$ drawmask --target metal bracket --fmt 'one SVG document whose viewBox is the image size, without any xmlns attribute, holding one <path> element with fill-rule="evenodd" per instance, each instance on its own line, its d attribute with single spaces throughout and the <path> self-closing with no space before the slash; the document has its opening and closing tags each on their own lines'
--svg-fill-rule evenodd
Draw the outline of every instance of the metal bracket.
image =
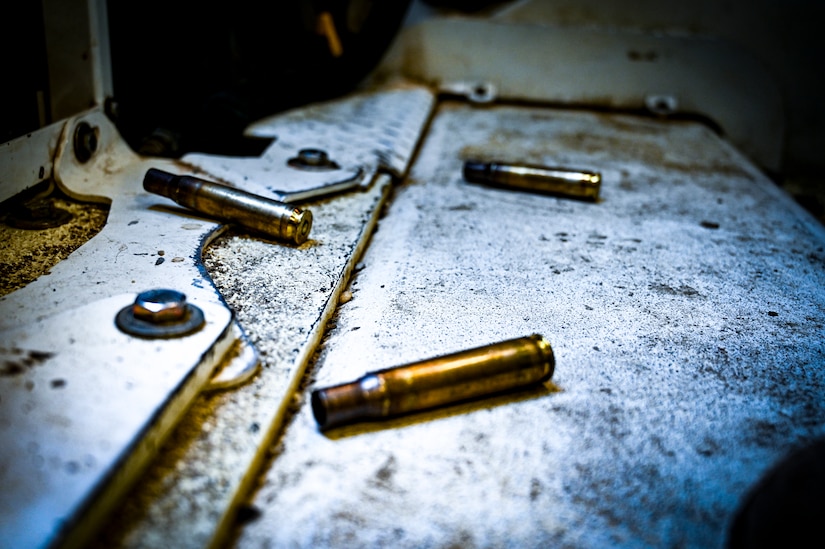
<svg viewBox="0 0 825 549">
<path fill-rule="evenodd" d="M 393 55 L 387 56 L 384 69 L 418 81 L 432 83 L 445 92 L 466 96 L 470 101 L 479 102 L 489 97 L 482 86 L 474 93 L 473 83 L 480 82 L 492 87 L 495 100 L 633 110 L 648 109 L 657 114 L 700 116 L 715 122 L 730 141 L 762 167 L 776 172 L 781 164 L 785 118 L 781 94 L 772 76 L 753 55 L 728 42 L 696 37 L 656 35 L 610 29 L 521 24 L 475 18 L 443 18 L 431 19 L 410 28 L 400 35 Z"/>
<path fill-rule="evenodd" d="M 249 380 L 260 369 L 257 353 L 201 264 L 201 250 L 223 231 L 219 224 L 196 213 L 168 206 L 164 198 L 145 192 L 141 183 L 149 167 L 177 174 L 197 172 L 253 193 L 280 199 L 319 198 L 343 190 L 370 186 L 380 171 L 403 175 L 435 100 L 428 89 L 414 86 L 358 96 L 273 117 L 250 128 L 250 132 L 278 138 L 261 158 L 231 158 L 192 154 L 179 161 L 138 156 L 127 146 L 100 107 L 5 145 L 0 156 L 0 199 L 8 198 L 47 179 L 72 199 L 110 204 L 108 221 L 101 231 L 45 275 L 0 299 L 0 445 L 0 480 L 5 487 L 0 498 L 0 538 L 21 546 L 82 546 L 96 531 L 136 479 L 199 392 L 226 389 Z M 185 322 L 198 309 L 204 317 L 172 337 L 134 336 L 133 324 L 149 322 L 152 334 L 179 315 Z M 164 287 L 186 297 L 187 306 L 158 312 L 145 291 Z M 314 161 L 305 149 L 320 150 L 323 166 L 290 165 L 290 157 Z"/>
<path fill-rule="evenodd" d="M 0 498 L 0 537 L 17 546 L 42 546 L 48 543 L 82 544 L 153 457 L 154 452 L 199 392 L 205 389 L 225 388 L 248 380 L 258 367 L 257 356 L 199 261 L 202 246 L 221 231 L 216 223 L 174 215 L 154 205 L 154 198 L 142 191 L 140 183 L 147 166 L 160 163 L 135 156 L 122 141 L 108 118 L 97 108 L 65 122 L 58 135 L 55 128 L 6 146 L 1 164 L 5 191 L 47 177 L 44 169 L 30 175 L 18 168 L 20 153 L 39 143 L 49 149 L 25 153 L 33 157 L 52 153 L 53 180 L 67 195 L 80 200 L 111 203 L 108 222 L 101 232 L 34 282 L 0 299 L 0 414 L 1 480 L 5 487 Z M 169 287 L 186 294 L 189 301 L 186 329 L 167 331 L 171 324 L 162 322 L 164 339 L 147 338 L 145 330 L 120 330 L 115 323 L 120 311 L 132 312 L 136 295 L 145 290 Z M 7 174 L 20 174 L 25 178 L 7 184 Z M 150 322 L 134 317 L 131 325 Z"/>
</svg>

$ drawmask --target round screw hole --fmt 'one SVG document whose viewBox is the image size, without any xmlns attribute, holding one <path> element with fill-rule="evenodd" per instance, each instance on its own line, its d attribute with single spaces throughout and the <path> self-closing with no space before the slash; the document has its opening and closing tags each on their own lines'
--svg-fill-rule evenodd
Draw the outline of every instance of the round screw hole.
<svg viewBox="0 0 825 549">
<path fill-rule="evenodd" d="M 82 122 L 77 125 L 74 134 L 73 141 L 75 157 L 81 163 L 87 162 L 94 154 L 97 150 L 98 146 L 98 129 L 91 126 L 87 122 Z"/>
</svg>

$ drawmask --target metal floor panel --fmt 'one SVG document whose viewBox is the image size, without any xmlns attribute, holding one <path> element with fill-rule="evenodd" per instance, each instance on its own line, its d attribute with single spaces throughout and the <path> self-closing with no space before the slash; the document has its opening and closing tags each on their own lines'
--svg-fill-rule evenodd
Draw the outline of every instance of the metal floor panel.
<svg viewBox="0 0 825 549">
<path fill-rule="evenodd" d="M 211 177 L 230 179 L 235 185 L 264 193 L 311 191 L 313 202 L 302 202 L 315 216 L 310 239 L 300 246 L 283 246 L 244 232 L 227 233 L 203 249 L 203 266 L 258 352 L 262 368 L 250 382 L 230 390 L 203 394 L 197 399 L 152 464 L 95 541 L 95 547 L 204 547 L 220 545 L 234 522 L 236 508 L 254 484 L 262 461 L 266 460 L 272 438 L 278 434 L 299 390 L 303 371 L 313 356 L 393 186 L 391 173 L 404 174 L 436 100 L 427 87 L 403 85 L 291 111 L 256 124 L 250 131 L 276 139 L 270 151 L 258 158 L 232 158 L 207 155 L 187 155 L 181 169 L 194 165 Z M 284 160 L 305 146 L 323 149 L 344 166 L 357 166 L 364 179 L 355 191 L 331 193 L 321 178 L 302 176 Z M 336 182 L 339 170 L 323 171 Z M 263 189 L 264 182 L 278 189 Z"/>
<path fill-rule="evenodd" d="M 748 489 L 781 457 L 825 433 L 825 231 L 730 145 L 702 125 L 568 110 L 441 103 L 409 177 L 398 188 L 350 284 L 352 299 L 339 307 L 304 391 L 357 379 L 366 372 L 532 333 L 544 334 L 557 354 L 553 382 L 540 388 L 387 421 L 319 431 L 306 397 L 289 423 L 250 503 L 252 520 L 237 526 L 235 548 L 277 547 L 722 547 L 731 517 Z M 472 158 L 549 164 L 602 172 L 601 201 L 590 203 L 468 184 L 461 177 L 462 160 Z"/>
</svg>

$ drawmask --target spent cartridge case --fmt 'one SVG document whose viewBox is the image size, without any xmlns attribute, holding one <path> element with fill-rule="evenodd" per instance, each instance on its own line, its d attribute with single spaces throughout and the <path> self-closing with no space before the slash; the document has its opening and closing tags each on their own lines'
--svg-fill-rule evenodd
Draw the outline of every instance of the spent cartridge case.
<svg viewBox="0 0 825 549">
<path fill-rule="evenodd" d="M 311 395 L 312 410 L 316 420 L 322 430 L 359 421 L 391 417 L 485 396 L 544 382 L 552 377 L 555 365 L 554 355 L 550 344 L 542 335 L 534 334 L 530 336 L 505 341 L 405 365 L 372 372 L 352 382 L 313 391 Z"/>
<path fill-rule="evenodd" d="M 469 182 L 486 184 L 500 187 L 511 188 L 594 201 L 598 199 L 601 185 L 601 175 L 596 172 L 528 164 L 511 164 L 500 162 L 485 162 L 474 160 L 466 160 L 463 166 L 463 177 Z"/>
<path fill-rule="evenodd" d="M 302 210 L 288 204 L 256 195 L 218 183 L 191 176 L 176 175 L 153 168 L 146 172 L 143 183 L 145 190 L 171 199 L 178 204 L 204 214 L 239 225 L 256 232 L 281 240 L 292 242 L 299 245 L 307 240 L 312 224 L 312 213 L 308 210 Z"/>
</svg>

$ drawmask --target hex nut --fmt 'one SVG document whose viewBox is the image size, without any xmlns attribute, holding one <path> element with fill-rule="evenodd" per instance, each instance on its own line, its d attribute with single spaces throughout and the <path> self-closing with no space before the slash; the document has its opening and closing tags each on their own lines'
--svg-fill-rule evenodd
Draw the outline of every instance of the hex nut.
<svg viewBox="0 0 825 549">
<path fill-rule="evenodd" d="M 122 332 L 137 337 L 151 339 L 165 339 L 182 337 L 197 332 L 206 325 L 203 311 L 198 307 L 186 301 L 186 296 L 179 291 L 167 289 L 155 289 L 139 293 L 134 302 L 122 308 L 115 317 L 115 324 Z"/>
<path fill-rule="evenodd" d="M 308 166 L 319 166 L 326 165 L 329 161 L 328 155 L 325 151 L 318 149 L 303 149 L 298 152 L 298 157 L 302 162 L 304 164 Z"/>
<path fill-rule="evenodd" d="M 157 324 L 175 322 L 181 322 L 186 319 L 187 311 L 186 295 L 181 292 L 169 289 L 153 289 L 138 294 L 132 307 L 132 312 L 135 318 Z"/>
<path fill-rule="evenodd" d="M 330 159 L 327 152 L 321 149 L 306 148 L 298 151 L 297 156 L 289 159 L 287 163 L 290 167 L 307 170 L 333 170 L 341 168 L 337 163 Z"/>
</svg>

